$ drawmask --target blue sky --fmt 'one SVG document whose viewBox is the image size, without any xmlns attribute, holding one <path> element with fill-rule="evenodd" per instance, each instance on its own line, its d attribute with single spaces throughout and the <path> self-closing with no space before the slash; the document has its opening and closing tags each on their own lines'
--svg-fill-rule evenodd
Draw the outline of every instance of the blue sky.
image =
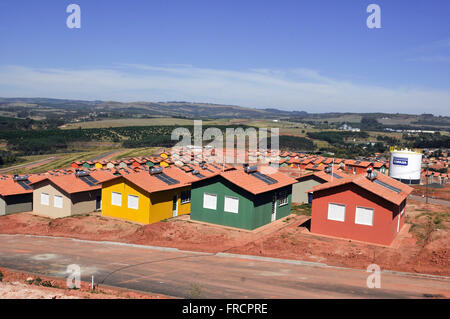
<svg viewBox="0 0 450 319">
<path fill-rule="evenodd" d="M 1 0 L 0 5 L 0 97 L 44 97 L 130 101 L 156 101 L 177 100 L 232 104 L 254 107 L 275 107 L 288 110 L 305 110 L 311 112 L 378 111 L 450 115 L 450 1 L 442 0 L 419 1 L 351 0 L 346 1 L 310 0 L 275 1 L 259 0 L 169 0 L 132 0 L 128 1 L 84 0 Z M 375 3 L 381 7 L 381 29 L 370 29 L 366 27 L 367 5 Z M 71 2 L 81 6 L 81 29 L 68 29 L 66 8 Z"/>
</svg>

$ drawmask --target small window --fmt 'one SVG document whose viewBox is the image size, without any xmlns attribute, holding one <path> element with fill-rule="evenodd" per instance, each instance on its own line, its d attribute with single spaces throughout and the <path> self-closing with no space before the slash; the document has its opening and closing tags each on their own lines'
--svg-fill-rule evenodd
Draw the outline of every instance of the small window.
<svg viewBox="0 0 450 319">
<path fill-rule="evenodd" d="M 137 210 L 138 208 L 139 210 L 139 197 L 134 195 L 128 195 L 128 208 Z"/>
<path fill-rule="evenodd" d="M 355 223 L 358 224 L 362 225 L 373 226 L 373 217 L 374 209 L 370 208 L 358 207 L 356 209 L 355 219 Z"/>
<path fill-rule="evenodd" d="M 41 193 L 41 204 L 47 206 L 49 206 L 49 194 L 43 193 Z"/>
<path fill-rule="evenodd" d="M 225 196 L 224 207 L 224 211 L 227 212 L 238 214 L 239 208 L 239 199 L 235 197 Z"/>
<path fill-rule="evenodd" d="M 345 205 L 339 204 L 329 203 L 328 208 L 328 219 L 331 220 L 344 222 L 345 220 Z"/>
<path fill-rule="evenodd" d="M 122 193 L 112 192 L 111 203 L 112 205 L 117 206 L 122 206 Z"/>
<path fill-rule="evenodd" d="M 280 192 L 279 195 L 279 207 L 283 206 L 288 204 L 288 197 L 286 192 L 284 191 L 285 192 Z"/>
<path fill-rule="evenodd" d="M 62 196 L 54 195 L 54 207 L 59 208 L 63 208 L 63 198 Z"/>
<path fill-rule="evenodd" d="M 190 202 L 191 200 L 191 191 L 189 190 L 187 191 L 182 191 L 181 194 L 181 204 L 185 204 Z"/>
<path fill-rule="evenodd" d="M 217 195 L 213 194 L 204 193 L 203 203 L 203 207 L 207 209 L 209 209 L 216 210 L 217 204 Z"/>
</svg>

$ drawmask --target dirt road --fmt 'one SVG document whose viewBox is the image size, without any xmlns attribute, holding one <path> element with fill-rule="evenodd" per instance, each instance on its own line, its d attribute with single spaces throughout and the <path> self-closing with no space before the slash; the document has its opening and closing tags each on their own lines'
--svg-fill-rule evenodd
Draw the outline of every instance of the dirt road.
<svg viewBox="0 0 450 319">
<path fill-rule="evenodd" d="M 103 242 L 94 242 L 64 238 L 55 238 L 20 235 L 0 235 L 0 265 L 8 268 L 62 278 L 67 276 L 66 269 L 69 264 L 79 264 L 82 270 L 82 279 L 88 282 L 93 274 L 96 282 L 113 286 L 153 292 L 183 298 L 373 298 L 420 298 L 437 296 L 450 298 L 450 277 L 381 272 L 381 289 L 368 289 L 366 282 L 369 273 L 362 270 L 333 267 L 318 263 L 229 254 L 181 251 L 173 248 L 167 248 Z"/>
<path fill-rule="evenodd" d="M 8 167 L 0 169 L 0 173 L 10 172 L 11 171 L 22 168 L 33 168 L 41 165 L 46 164 L 59 158 L 60 157 L 53 156 L 40 160 L 36 161 L 18 165 Z"/>
</svg>

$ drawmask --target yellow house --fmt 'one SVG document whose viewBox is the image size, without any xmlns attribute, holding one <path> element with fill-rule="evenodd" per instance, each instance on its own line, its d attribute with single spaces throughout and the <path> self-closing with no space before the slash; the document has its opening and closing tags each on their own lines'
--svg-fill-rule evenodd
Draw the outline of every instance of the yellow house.
<svg viewBox="0 0 450 319">
<path fill-rule="evenodd" d="M 190 213 L 190 183 L 197 178 L 174 166 L 167 168 L 158 167 L 147 171 L 135 172 L 118 176 L 102 183 L 102 215 L 147 224 L 153 223 L 173 217 Z"/>
</svg>

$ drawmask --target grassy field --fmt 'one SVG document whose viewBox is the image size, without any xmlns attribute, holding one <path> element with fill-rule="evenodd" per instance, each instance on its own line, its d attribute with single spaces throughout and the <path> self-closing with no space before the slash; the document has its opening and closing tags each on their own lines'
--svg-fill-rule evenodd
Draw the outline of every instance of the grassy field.
<svg viewBox="0 0 450 319">
<path fill-rule="evenodd" d="M 125 118 L 123 119 L 112 119 L 96 121 L 84 122 L 76 123 L 72 123 L 61 126 L 60 128 L 65 129 L 88 128 L 105 128 L 114 127 L 137 126 L 166 126 L 177 125 L 193 125 L 193 120 L 174 118 L 141 118 L 143 119 L 135 118 Z M 209 123 L 204 121 L 204 124 Z"/>
<path fill-rule="evenodd" d="M 112 160 L 116 160 L 126 158 L 138 157 L 145 156 L 156 155 L 155 152 L 160 148 L 156 147 L 149 147 L 145 148 L 140 148 L 128 149 L 113 157 L 112 156 Z"/>
</svg>

